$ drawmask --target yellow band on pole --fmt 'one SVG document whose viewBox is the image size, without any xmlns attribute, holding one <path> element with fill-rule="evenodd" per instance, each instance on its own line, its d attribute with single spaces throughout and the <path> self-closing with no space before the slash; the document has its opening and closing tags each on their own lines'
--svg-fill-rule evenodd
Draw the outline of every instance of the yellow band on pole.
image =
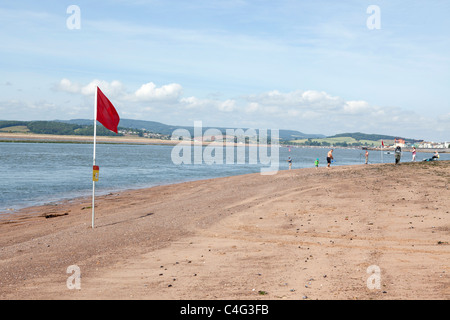
<svg viewBox="0 0 450 320">
<path fill-rule="evenodd" d="M 95 182 L 99 181 L 99 166 L 93 166 L 93 181 L 97 181 Z"/>
</svg>

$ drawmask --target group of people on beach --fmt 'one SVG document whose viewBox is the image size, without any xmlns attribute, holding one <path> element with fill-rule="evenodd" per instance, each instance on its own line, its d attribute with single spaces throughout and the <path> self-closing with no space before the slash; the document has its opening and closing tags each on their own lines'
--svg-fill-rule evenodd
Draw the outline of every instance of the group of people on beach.
<svg viewBox="0 0 450 320">
<path fill-rule="evenodd" d="M 334 158 L 333 157 L 333 149 L 331 149 L 327 154 L 327 166 L 329 169 Z M 293 169 L 292 168 L 292 160 L 289 156 L 287 161 L 289 165 L 289 170 Z M 317 158 L 314 162 L 315 167 L 318 168 L 319 166 L 319 158 Z"/>
<path fill-rule="evenodd" d="M 400 161 L 402 152 L 401 151 L 401 147 L 399 146 L 397 146 L 394 153 L 395 155 L 395 164 L 398 164 Z M 437 150 L 436 150 L 432 157 L 427 159 L 422 160 L 425 161 L 431 161 L 438 160 L 439 158 L 439 154 Z M 417 152 L 415 147 L 413 147 L 411 152 L 412 154 L 412 161 L 415 162 L 416 160 L 416 156 Z"/>
<path fill-rule="evenodd" d="M 400 162 L 402 152 L 400 146 L 397 146 L 394 152 L 395 157 L 395 164 L 399 164 Z M 327 168 L 330 168 L 333 161 L 334 160 L 333 155 L 333 149 L 330 149 L 327 154 Z M 423 161 L 433 161 L 439 159 L 439 155 L 438 151 L 435 151 L 434 155 L 432 157 L 428 159 L 424 159 Z M 417 152 L 415 147 L 413 147 L 411 152 L 412 154 L 412 161 L 415 162 L 416 160 L 416 154 Z M 368 150 L 366 150 L 365 155 L 365 164 L 368 164 L 369 160 L 369 154 Z M 289 165 L 289 170 L 293 169 L 292 168 L 292 161 L 293 161 L 290 156 L 287 161 Z M 314 162 L 316 169 L 319 167 L 319 158 L 317 158 Z"/>
</svg>

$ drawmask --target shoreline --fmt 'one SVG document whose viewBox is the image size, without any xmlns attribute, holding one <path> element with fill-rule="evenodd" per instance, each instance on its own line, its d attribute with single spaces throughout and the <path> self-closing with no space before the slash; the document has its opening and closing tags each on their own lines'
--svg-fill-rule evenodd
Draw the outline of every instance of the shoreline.
<svg viewBox="0 0 450 320">
<path fill-rule="evenodd" d="M 89 199 L 92 200 L 92 190 L 90 189 L 80 193 L 84 193 L 86 194 L 73 197 L 69 196 L 60 197 L 53 200 L 51 199 L 38 201 L 30 200 L 31 204 L 20 203 L 18 204 L 6 207 L 4 211 L 0 211 L 0 223 L 2 217 L 9 215 L 20 214 L 21 212 L 30 208 L 45 206 L 53 206 L 64 202 Z M 244 176 L 256 173 L 245 173 L 243 174 L 238 174 L 229 176 L 219 177 L 203 178 L 188 180 L 182 180 L 152 185 L 145 187 L 140 186 L 123 188 L 114 188 L 101 191 L 96 190 L 96 198 L 115 193 L 119 193 L 138 190 L 147 190 L 156 187 L 174 185 L 198 181 L 206 181 L 224 178 L 240 176 Z M 334 165 L 333 168 L 346 167 L 357 167 L 363 165 L 359 163 L 358 164 L 344 165 Z M 388 165 L 392 164 L 387 162 L 385 163 L 371 163 L 370 166 L 379 165 Z M 400 163 L 405 164 L 421 163 L 422 161 L 413 162 L 412 161 Z M 312 168 L 297 168 L 296 170 L 301 170 L 310 169 Z M 450 160 L 438 160 L 441 162 L 449 162 Z M 286 169 L 280 170 L 277 172 L 289 171 Z M 324 166 L 319 168 L 322 169 L 327 167 Z"/>
<path fill-rule="evenodd" d="M 260 146 L 271 147 L 269 145 L 246 143 L 244 144 L 224 142 L 204 141 L 200 142 L 196 141 L 167 140 L 150 138 L 121 136 L 116 137 L 112 136 L 97 136 L 96 144 L 113 144 L 146 145 L 162 145 L 166 146 L 187 145 L 192 145 L 192 146 L 201 144 L 203 146 L 219 146 L 221 145 L 225 147 L 250 146 Z M 68 143 L 93 144 L 93 136 L 62 135 L 38 134 L 30 133 L 22 134 L 24 133 L 6 133 L 0 132 L 0 142 L 11 143 Z"/>
<path fill-rule="evenodd" d="M 92 190 L 88 190 L 85 195 L 81 195 L 73 197 L 67 196 L 59 199 L 37 202 L 33 204 L 27 205 L 17 205 L 20 206 L 16 209 L 10 208 L 6 208 L 7 211 L 3 212 L 0 212 L 0 224 L 2 221 L 2 217 L 11 216 L 18 214 L 23 214 L 23 211 L 27 211 L 32 208 L 37 208 L 51 206 L 57 206 L 63 204 L 67 202 L 81 202 L 92 201 Z M 204 178 L 189 180 L 164 183 L 152 185 L 153 186 L 129 188 L 131 187 L 120 189 L 110 189 L 102 191 L 96 190 L 96 198 L 104 197 L 110 195 L 123 193 L 125 192 L 142 191 L 158 187 L 168 186 L 181 184 L 199 181 L 206 181 L 237 176 L 244 176 L 248 174 L 252 174 L 254 173 L 247 173 L 247 174 L 243 174 L 221 177 Z"/>
<path fill-rule="evenodd" d="M 73 199 L 54 205 L 31 207 L 13 214 L 14 220 L 8 221 L 8 217 L 0 217 L 0 299 L 15 299 L 149 299 L 153 300 L 216 299 L 284 300 L 325 299 L 450 299 L 450 256 L 448 239 L 450 227 L 449 160 L 434 163 L 417 163 L 357 165 L 315 169 L 311 168 L 280 171 L 274 176 L 263 176 L 258 173 L 188 182 L 120 192 L 96 197 L 96 229 L 90 227 L 91 199 Z M 368 289 L 366 268 L 373 265 L 381 267 L 381 285 L 379 289 Z M 74 265 L 81 269 L 81 290 L 70 290 L 66 285 L 68 277 L 67 268 Z"/>
<path fill-rule="evenodd" d="M 90 137 L 76 136 L 63 136 L 43 135 L 29 134 L 7 133 L 0 133 L 0 143 L 1 141 L 1 136 L 4 135 L 19 137 L 26 136 L 39 139 L 32 142 L 43 143 L 69 143 L 92 144 L 94 141 L 86 141 L 86 139 L 90 140 Z M 58 203 L 59 202 L 72 199 L 72 196 L 60 195 L 62 196 L 33 201 L 25 200 L 17 204 L 5 206 L 0 212 L 0 216 L 5 214 L 16 213 L 23 209 L 33 206 Z M 132 139 L 122 139 L 125 137 L 114 137 L 110 139 L 112 137 L 100 137 L 104 139 L 98 143 L 127 144 L 132 144 L 136 142 Z M 125 188 L 113 188 L 102 191 L 99 195 L 109 193 L 120 192 L 145 188 L 141 186 L 131 187 L 130 186 Z M 170 146 L 179 145 L 183 146 L 184 144 L 193 146 L 194 142 L 173 141 L 167 140 L 165 146 Z M 91 191 L 90 189 L 79 193 L 82 194 L 76 198 L 90 197 Z M 144 140 L 151 140 L 145 142 L 150 145 L 165 145 L 158 143 L 153 143 L 154 139 L 143 138 L 139 138 L 139 141 Z M 300 147 L 290 146 L 296 148 L 308 148 L 329 149 L 321 146 L 306 146 Z M 182 182 L 195 181 L 195 179 L 189 180 L 163 183 L 164 185 Z M 214 142 L 207 143 L 203 145 L 223 145 L 222 143 Z M 356 149 L 353 147 L 336 147 L 336 149 Z M 48 141 L 48 137 L 55 137 L 60 140 Z M 19 142 L 30 142 L 30 140 L 23 140 Z M 111 140 L 118 140 L 122 142 L 111 142 Z M 283 145 L 279 145 L 280 148 L 288 147 Z M 352 166 L 359 165 L 359 163 L 352 164 Z M 78 139 L 78 141 L 72 140 L 72 138 Z M 18 141 L 10 141 L 13 143 Z M 251 145 L 246 144 L 246 147 Z M 215 179 L 213 177 L 208 179 Z M 161 184 L 155 184 L 156 186 Z"/>
<path fill-rule="evenodd" d="M 3 142 L 18 142 L 41 143 L 80 143 L 93 144 L 93 136 L 58 135 L 42 134 L 6 133 L 0 132 L 0 140 Z M 97 136 L 97 143 L 134 144 L 144 144 L 167 145 L 173 145 L 177 143 L 177 141 L 136 137 L 137 138 L 132 138 L 124 136 L 119 137 L 109 136 Z"/>
<path fill-rule="evenodd" d="M 61 135 L 37 134 L 29 133 L 10 133 L 0 132 L 0 142 L 23 143 L 70 143 L 93 144 L 93 137 L 89 136 Z M 130 137 L 124 136 L 120 137 L 108 136 L 97 136 L 97 144 L 125 144 L 148 145 L 163 145 L 174 146 L 180 143 L 180 141 L 170 140 L 154 139 L 139 137 Z M 338 149 L 358 149 L 365 150 L 361 147 L 320 146 L 297 146 L 287 143 L 278 145 L 281 147 L 310 148 L 323 148 L 327 149 L 331 148 Z M 434 148 L 427 149 L 421 148 L 417 148 L 416 151 L 420 153 L 432 153 L 438 150 L 439 153 L 450 153 L 450 148 L 442 148 L 444 149 Z M 367 150 L 374 151 L 386 151 L 390 152 L 395 149 L 387 147 L 383 149 L 370 147 L 367 147 Z M 211 145 L 225 145 L 225 143 L 204 141 L 200 143 L 204 146 Z M 402 152 L 411 152 L 412 148 L 404 148 Z M 189 142 L 187 141 L 181 143 L 189 143 L 193 145 L 194 141 Z M 240 145 L 234 142 L 233 146 L 238 146 Z M 226 146 L 231 146 L 231 144 L 226 144 Z M 252 144 L 245 144 L 248 146 Z"/>
</svg>

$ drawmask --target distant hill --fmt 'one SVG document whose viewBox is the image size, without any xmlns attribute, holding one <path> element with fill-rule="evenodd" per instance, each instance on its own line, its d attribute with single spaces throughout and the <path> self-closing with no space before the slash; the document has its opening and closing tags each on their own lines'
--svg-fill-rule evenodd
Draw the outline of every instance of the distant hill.
<svg viewBox="0 0 450 320">
<path fill-rule="evenodd" d="M 376 134 L 367 134 L 359 132 L 353 133 L 342 133 L 331 136 L 327 136 L 320 134 L 306 134 L 302 132 L 293 130 L 279 130 L 279 134 L 281 143 L 289 143 L 303 145 L 317 145 L 321 146 L 334 145 L 350 146 L 365 145 L 377 145 L 381 144 L 381 139 L 385 142 L 392 142 L 396 139 L 404 139 L 406 143 L 413 144 L 424 140 L 420 140 L 393 136 Z M 11 131 L 20 132 L 28 132 L 40 134 L 71 135 L 76 135 L 93 136 L 93 120 L 85 119 L 73 119 L 71 120 L 37 121 L 20 121 L 8 120 L 0 121 L 0 131 L 5 132 Z M 185 126 L 167 125 L 159 122 L 142 120 L 126 119 L 121 119 L 119 125 L 119 129 L 131 129 L 139 131 L 145 130 L 158 135 L 162 135 L 166 138 L 170 137 L 176 129 L 185 129 L 190 132 L 191 136 L 194 136 L 194 126 Z M 116 134 L 108 130 L 100 124 L 97 127 L 97 135 L 102 136 L 117 136 Z M 239 129 L 237 128 L 214 128 L 221 131 L 225 135 L 227 129 Z M 212 127 L 202 127 L 204 132 Z M 119 132 L 118 136 L 124 135 Z M 241 128 L 245 130 L 248 128 Z"/>
<path fill-rule="evenodd" d="M 194 134 L 194 126 L 183 126 L 167 125 L 159 122 L 142 120 L 126 119 L 121 119 L 118 127 L 137 129 L 144 129 L 151 132 L 166 135 L 171 135 L 175 129 L 185 129 L 189 131 L 192 137 Z M 279 130 L 280 139 L 286 141 L 298 139 L 319 138 L 324 138 L 326 135 L 318 134 L 306 134 L 298 131 L 292 130 Z M 62 122 L 70 124 L 85 125 L 92 124 L 93 120 L 83 119 L 73 119 L 71 120 L 54 120 L 57 121 Z M 235 128 L 216 128 L 224 134 L 226 133 L 226 129 L 237 129 Z M 203 131 L 205 131 L 212 127 L 203 127 Z M 247 128 L 243 128 L 244 130 Z"/>
<path fill-rule="evenodd" d="M 385 145 L 390 145 L 394 144 L 395 139 L 401 139 L 405 140 L 405 143 L 414 144 L 418 142 L 422 142 L 424 140 L 411 139 L 395 136 L 375 134 L 368 134 L 357 132 L 355 133 L 346 133 L 338 134 L 324 138 L 316 139 L 318 138 L 308 139 L 299 139 L 290 141 L 290 143 L 298 145 L 313 146 L 331 146 L 354 147 L 359 147 L 363 146 L 372 147 L 377 147 L 381 146 L 383 140 Z"/>
<path fill-rule="evenodd" d="M 384 140 L 391 141 L 389 140 L 401 139 L 405 140 L 406 143 L 411 143 L 411 144 L 419 142 L 421 142 L 424 140 L 421 140 L 406 138 L 398 136 L 394 136 L 375 134 L 368 134 L 357 132 L 355 133 L 346 133 L 338 134 L 331 136 L 326 137 L 329 138 L 334 138 L 349 137 L 359 141 L 364 140 L 377 141 Z"/>
<path fill-rule="evenodd" d="M 83 124 L 67 123 L 55 121 L 0 121 L 0 130 L 4 132 L 13 131 L 18 132 L 29 132 L 37 134 L 69 135 L 93 136 L 94 132 L 94 128 L 92 121 L 88 124 Z M 116 134 L 103 127 L 101 124 L 97 128 L 97 135 L 102 136 L 121 136 L 124 134 Z"/>
</svg>

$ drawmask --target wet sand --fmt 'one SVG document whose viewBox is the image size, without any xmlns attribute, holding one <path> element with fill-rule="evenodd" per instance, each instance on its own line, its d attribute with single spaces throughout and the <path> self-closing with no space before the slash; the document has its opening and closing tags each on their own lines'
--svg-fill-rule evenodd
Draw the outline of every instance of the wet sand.
<svg viewBox="0 0 450 320">
<path fill-rule="evenodd" d="M 74 199 L 51 205 L 27 208 L 11 215 L 0 215 L 0 299 L 194 299 L 199 300 L 246 299 L 295 300 L 324 299 L 450 299 L 450 161 L 438 161 L 431 163 L 417 163 L 365 165 L 281 171 L 271 176 L 255 174 L 191 182 L 110 194 L 96 198 L 96 228 L 91 228 L 91 198 Z M 76 265 L 81 272 L 80 289 L 69 289 L 67 268 Z M 78 283 L 69 281 L 69 287 Z M 379 273 L 367 273 L 372 269 Z"/>
</svg>

